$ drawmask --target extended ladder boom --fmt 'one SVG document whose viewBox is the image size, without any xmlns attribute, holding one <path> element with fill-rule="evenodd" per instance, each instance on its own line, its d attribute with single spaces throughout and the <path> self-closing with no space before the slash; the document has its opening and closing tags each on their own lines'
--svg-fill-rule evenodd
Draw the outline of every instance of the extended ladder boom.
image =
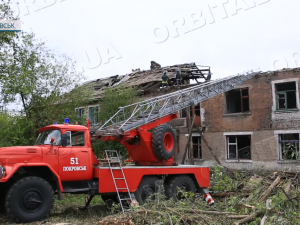
<svg viewBox="0 0 300 225">
<path fill-rule="evenodd" d="M 173 114 L 182 109 L 187 108 L 192 105 L 196 105 L 200 102 L 208 99 L 233 89 L 237 86 L 252 78 L 261 72 L 252 72 L 254 71 L 241 75 L 236 75 L 221 79 L 219 79 L 197 85 L 181 90 L 157 97 L 119 108 L 118 112 L 102 125 L 96 132 L 96 136 L 116 136 L 124 133 L 168 115 Z"/>
</svg>

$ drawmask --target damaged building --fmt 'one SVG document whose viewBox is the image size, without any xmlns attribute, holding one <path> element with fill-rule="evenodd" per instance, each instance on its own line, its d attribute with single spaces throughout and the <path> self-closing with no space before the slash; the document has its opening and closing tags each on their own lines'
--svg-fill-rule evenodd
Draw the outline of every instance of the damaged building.
<svg viewBox="0 0 300 225">
<path fill-rule="evenodd" d="M 193 156 L 196 165 L 197 164 L 208 166 L 215 165 L 217 160 L 223 165 L 229 168 L 238 169 L 258 169 L 283 170 L 300 170 L 299 136 L 300 132 L 300 115 L 299 88 L 300 68 L 294 69 L 284 69 L 280 71 L 266 72 L 260 74 L 232 90 L 202 102 L 195 108 L 188 109 L 190 115 L 196 114 L 200 122 L 199 126 L 203 132 L 199 134 L 195 128 L 192 135 L 193 150 L 189 155 L 187 161 L 190 162 Z M 178 129 L 180 131 L 178 159 L 182 158 L 184 147 L 187 141 L 187 129 L 183 127 Z M 185 116 L 187 112 L 181 113 L 181 117 Z"/>
<path fill-rule="evenodd" d="M 279 71 L 263 72 L 251 79 L 229 91 L 204 101 L 199 104 L 178 112 L 178 118 L 170 122 L 177 132 L 177 148 L 175 156 L 177 161 L 181 162 L 183 157 L 188 138 L 189 131 L 187 127 L 188 119 L 195 117 L 195 126 L 192 130 L 191 147 L 184 162 L 206 166 L 221 164 L 229 168 L 238 169 L 259 169 L 282 170 L 300 170 L 299 138 L 300 134 L 300 113 L 299 88 L 300 68 L 295 69 L 284 69 Z M 99 127 L 98 120 L 93 114 L 99 110 L 98 103 L 104 93 L 104 87 L 114 87 L 120 85 L 127 87 L 138 87 L 139 94 L 142 99 L 150 98 L 187 88 L 198 83 L 209 82 L 211 75 L 210 67 L 201 67 L 193 63 L 162 67 L 152 60 L 150 70 L 133 69 L 129 74 L 109 77 L 88 82 L 94 90 L 93 98 L 94 104 L 77 109 L 79 114 L 91 119 L 95 129 Z M 169 87 L 161 90 L 161 77 L 165 70 L 169 78 Z M 176 86 L 175 73 L 177 69 L 181 71 L 184 83 L 181 87 Z"/>
</svg>

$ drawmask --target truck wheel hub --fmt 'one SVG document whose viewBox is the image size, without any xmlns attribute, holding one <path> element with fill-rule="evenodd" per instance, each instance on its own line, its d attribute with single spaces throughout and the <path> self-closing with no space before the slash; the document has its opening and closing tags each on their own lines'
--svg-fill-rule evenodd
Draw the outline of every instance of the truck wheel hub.
<svg viewBox="0 0 300 225">
<path fill-rule="evenodd" d="M 172 134 L 170 132 L 166 132 L 164 136 L 163 142 L 164 146 L 164 148 L 167 150 L 165 151 L 171 152 L 173 149 L 174 144 L 174 140 Z"/>
<path fill-rule="evenodd" d="M 151 196 L 151 198 L 151 200 L 154 200 L 154 196 L 152 196 L 150 195 L 153 195 L 155 192 L 155 187 L 148 185 L 145 187 L 144 188 L 143 200 L 145 200 L 147 197 Z"/>
<path fill-rule="evenodd" d="M 180 199 L 180 200 L 185 198 L 185 197 L 184 193 L 190 191 L 187 185 L 185 184 L 180 184 L 182 185 L 178 186 L 177 194 L 177 198 Z"/>
<path fill-rule="evenodd" d="M 22 207 L 25 211 L 29 212 L 33 212 L 37 211 L 40 207 L 42 203 L 42 197 L 41 193 L 37 190 L 29 190 L 25 192 L 24 193 L 22 197 Z"/>
</svg>

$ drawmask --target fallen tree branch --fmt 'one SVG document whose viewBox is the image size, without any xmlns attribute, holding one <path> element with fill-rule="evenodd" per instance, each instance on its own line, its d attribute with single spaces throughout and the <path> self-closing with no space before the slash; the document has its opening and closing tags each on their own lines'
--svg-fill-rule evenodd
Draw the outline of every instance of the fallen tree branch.
<svg viewBox="0 0 300 225">
<path fill-rule="evenodd" d="M 265 200 L 269 195 L 274 188 L 276 186 L 280 183 L 281 179 L 281 178 L 279 175 L 274 181 L 264 193 L 259 197 L 258 201 L 265 201 Z"/>
<path fill-rule="evenodd" d="M 193 213 L 200 213 L 214 215 L 224 215 L 233 214 L 237 214 L 232 212 L 228 212 L 212 211 L 199 210 L 183 209 L 179 209 L 179 210 L 188 212 Z"/>
<path fill-rule="evenodd" d="M 289 194 L 290 190 L 291 184 L 292 183 L 290 179 L 285 185 L 284 188 L 285 193 L 288 194 Z"/>
<path fill-rule="evenodd" d="M 246 202 L 250 202 L 253 198 L 254 197 L 254 193 L 251 193 L 247 199 L 246 198 Z M 258 189 L 256 192 L 256 193 L 260 193 L 264 187 L 265 186 L 262 186 L 259 188 Z"/>
<path fill-rule="evenodd" d="M 247 217 L 250 215 L 227 215 L 227 218 L 238 219 L 242 219 Z"/>
<path fill-rule="evenodd" d="M 220 197 L 231 196 L 236 195 L 243 196 L 247 196 L 251 194 L 248 192 L 249 193 L 245 192 L 223 192 L 221 193 L 212 193 L 211 196 L 214 197 Z"/>
<path fill-rule="evenodd" d="M 260 215 L 263 211 L 261 210 L 258 211 L 250 215 L 243 219 L 236 222 L 235 225 L 239 225 L 250 221 L 254 219 L 256 217 Z"/>
<path fill-rule="evenodd" d="M 180 216 L 181 216 L 182 219 L 184 217 L 196 223 L 197 224 L 202 224 L 200 222 L 193 218 L 186 215 L 184 215 L 176 211 L 171 208 L 167 208 L 167 209 Z M 205 223 L 209 225 L 209 223 L 204 219 L 203 219 Z"/>
<path fill-rule="evenodd" d="M 271 199 L 267 199 L 266 204 L 266 209 L 267 209 L 265 214 L 261 221 L 261 224 L 259 225 L 264 225 L 266 220 L 267 220 L 268 217 L 271 209 L 271 205 L 272 201 Z"/>
<path fill-rule="evenodd" d="M 286 197 L 289 201 L 292 201 L 288 195 L 282 187 L 279 187 L 280 191 L 281 189 L 282 191 Z"/>
</svg>

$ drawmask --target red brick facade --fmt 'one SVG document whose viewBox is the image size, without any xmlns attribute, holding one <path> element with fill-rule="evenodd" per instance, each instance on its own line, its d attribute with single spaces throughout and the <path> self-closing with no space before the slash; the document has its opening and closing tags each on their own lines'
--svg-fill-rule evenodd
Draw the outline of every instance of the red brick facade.
<svg viewBox="0 0 300 225">
<path fill-rule="evenodd" d="M 246 112 L 231 113 L 227 113 L 228 104 L 232 104 L 226 102 L 228 93 L 224 93 L 201 103 L 201 109 L 203 112 L 201 120 L 201 126 L 206 129 L 203 134 L 201 143 L 202 159 L 195 159 L 196 164 L 211 165 L 215 162 L 213 157 L 203 140 L 204 137 L 209 146 L 222 163 L 229 167 L 238 169 L 247 167 L 255 169 L 262 166 L 268 169 L 284 169 L 300 170 L 299 157 L 287 155 L 286 144 L 279 143 L 279 140 L 288 139 L 291 133 L 294 137 L 293 144 L 295 153 L 299 154 L 299 143 L 300 127 L 300 117 L 299 88 L 300 68 L 290 70 L 286 70 L 263 73 L 235 88 L 238 89 L 248 88 L 247 96 L 243 98 L 248 98 L 250 110 Z M 250 154 L 246 160 L 238 158 L 234 153 L 235 148 L 240 151 L 237 146 L 242 142 L 239 135 L 247 136 L 251 141 L 250 146 L 245 147 L 243 151 L 249 150 Z M 180 153 L 178 153 L 178 157 L 182 156 L 187 139 L 184 135 L 188 134 L 187 129 L 180 129 L 179 145 Z M 228 156 L 233 154 L 237 158 L 233 159 Z M 289 86 L 285 86 L 288 82 Z M 228 137 L 232 137 L 229 141 Z M 196 135 L 197 132 L 192 132 Z"/>
</svg>

